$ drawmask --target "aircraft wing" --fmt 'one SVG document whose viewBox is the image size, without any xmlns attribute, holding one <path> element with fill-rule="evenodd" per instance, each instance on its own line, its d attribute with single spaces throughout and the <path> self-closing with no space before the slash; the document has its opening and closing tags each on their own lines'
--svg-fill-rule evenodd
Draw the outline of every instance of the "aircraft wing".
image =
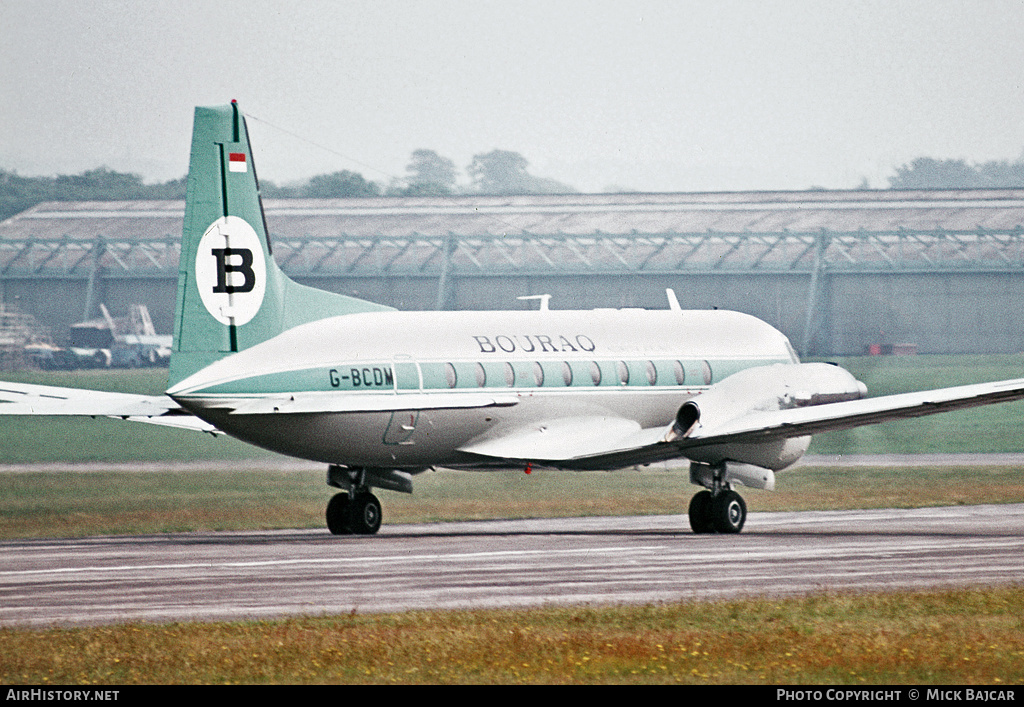
<svg viewBox="0 0 1024 707">
<path fill-rule="evenodd" d="M 620 418 L 570 418 L 539 423 L 495 438 L 478 441 L 460 448 L 462 452 L 519 461 L 531 461 L 569 469 L 613 469 L 685 457 L 688 450 L 727 444 L 755 444 L 872 424 L 1009 401 L 1024 399 L 1024 379 L 1011 380 L 871 398 L 775 411 L 754 411 L 710 427 L 702 427 L 687 437 L 675 436 L 671 427 L 641 429 L 637 423 Z"/>
<path fill-rule="evenodd" d="M 0 381 L 0 415 L 43 415 L 109 417 L 214 433 L 220 432 L 217 428 L 185 411 L 173 400 L 166 395 L 154 396 L 18 383 Z"/>
<path fill-rule="evenodd" d="M 908 393 L 776 411 L 753 412 L 683 439 L 693 446 L 733 442 L 749 443 L 780 438 L 798 437 L 827 431 L 847 429 L 894 420 L 905 419 L 979 406 L 1024 399 L 1024 379 L 1011 380 Z"/>
</svg>

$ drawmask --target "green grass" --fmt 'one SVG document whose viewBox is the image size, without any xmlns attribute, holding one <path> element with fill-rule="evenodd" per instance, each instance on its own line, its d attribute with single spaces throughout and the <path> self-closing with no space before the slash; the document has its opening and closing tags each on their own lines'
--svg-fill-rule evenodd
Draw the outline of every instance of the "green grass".
<svg viewBox="0 0 1024 707">
<path fill-rule="evenodd" d="M 248 472 L 222 470 L 115 472 L 40 472 L 0 474 L 0 539 L 151 533 L 202 530 L 234 530 L 288 528 L 325 528 L 324 509 L 331 493 L 322 471 L 281 471 L 256 468 Z M 695 488 L 689 484 L 686 469 L 580 473 L 536 471 L 529 475 L 518 472 L 428 472 L 415 478 L 413 495 L 379 491 L 386 524 L 471 519 L 665 514 L 684 515 Z M 824 468 L 806 467 L 779 474 L 776 492 L 742 490 L 750 511 L 874 508 L 1024 502 L 1024 467 Z"/>
<path fill-rule="evenodd" d="M 709 684 L 856 685 L 929 684 L 1007 686 L 1024 682 L 1024 587 L 876 594 L 822 594 L 796 598 L 672 603 L 645 606 L 546 608 L 529 611 L 485 610 L 362 615 L 230 623 L 152 625 L 134 624 L 99 628 L 30 630 L 0 629 L 0 684 L 11 685 L 242 683 L 493 684 Z"/>
</svg>

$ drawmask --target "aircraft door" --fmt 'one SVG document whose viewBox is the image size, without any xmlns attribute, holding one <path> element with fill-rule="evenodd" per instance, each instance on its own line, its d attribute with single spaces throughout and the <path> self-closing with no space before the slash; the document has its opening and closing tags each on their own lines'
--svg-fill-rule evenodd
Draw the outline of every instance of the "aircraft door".
<svg viewBox="0 0 1024 707">
<path fill-rule="evenodd" d="M 409 445 L 414 444 L 413 437 L 419 417 L 419 410 L 399 410 L 393 412 L 383 439 L 384 444 L 393 445 Z M 405 393 L 419 393 L 422 385 L 422 376 L 419 365 L 408 356 L 397 356 L 393 363 L 395 387 L 398 400 Z"/>
<path fill-rule="evenodd" d="M 414 361 L 404 358 L 396 358 L 393 364 L 395 387 L 396 392 L 400 395 L 403 393 L 420 392 L 422 385 L 422 378 L 419 365 Z"/>
</svg>

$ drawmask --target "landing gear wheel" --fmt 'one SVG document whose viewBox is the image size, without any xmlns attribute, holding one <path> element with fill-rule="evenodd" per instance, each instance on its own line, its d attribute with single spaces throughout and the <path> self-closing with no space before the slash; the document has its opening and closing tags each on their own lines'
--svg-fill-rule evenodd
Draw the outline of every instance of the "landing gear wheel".
<svg viewBox="0 0 1024 707">
<path fill-rule="evenodd" d="M 712 499 L 711 514 L 714 530 L 723 534 L 735 534 L 741 531 L 745 522 L 747 511 L 745 503 L 739 494 L 730 490 L 721 493 Z"/>
<path fill-rule="evenodd" d="M 361 493 L 356 495 L 349 501 L 348 508 L 349 521 L 348 525 L 350 532 L 363 535 L 369 535 L 376 534 L 381 526 L 382 518 L 382 512 L 379 500 L 372 493 Z"/>
<path fill-rule="evenodd" d="M 332 497 L 327 506 L 326 513 L 326 518 L 327 526 L 330 532 L 335 535 L 341 535 L 352 534 L 349 525 L 349 495 L 346 493 L 339 493 Z"/>
<path fill-rule="evenodd" d="M 713 498 L 710 491 L 704 490 L 696 494 L 692 499 L 689 506 L 689 517 L 690 525 L 694 533 L 699 534 L 704 534 L 713 533 L 715 529 L 714 526 L 711 513 Z"/>
</svg>

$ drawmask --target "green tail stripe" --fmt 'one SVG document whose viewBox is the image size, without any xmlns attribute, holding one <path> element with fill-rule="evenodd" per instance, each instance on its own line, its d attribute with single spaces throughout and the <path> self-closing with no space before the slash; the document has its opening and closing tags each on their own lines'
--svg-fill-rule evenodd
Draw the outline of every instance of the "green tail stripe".
<svg viewBox="0 0 1024 707">
<path fill-rule="evenodd" d="M 236 103 L 224 106 L 196 108 L 186 196 L 186 205 L 180 257 L 170 387 L 216 360 L 259 343 L 297 325 L 332 316 L 375 311 L 391 311 L 389 307 L 300 285 L 287 277 L 273 261 L 245 120 Z"/>
</svg>

